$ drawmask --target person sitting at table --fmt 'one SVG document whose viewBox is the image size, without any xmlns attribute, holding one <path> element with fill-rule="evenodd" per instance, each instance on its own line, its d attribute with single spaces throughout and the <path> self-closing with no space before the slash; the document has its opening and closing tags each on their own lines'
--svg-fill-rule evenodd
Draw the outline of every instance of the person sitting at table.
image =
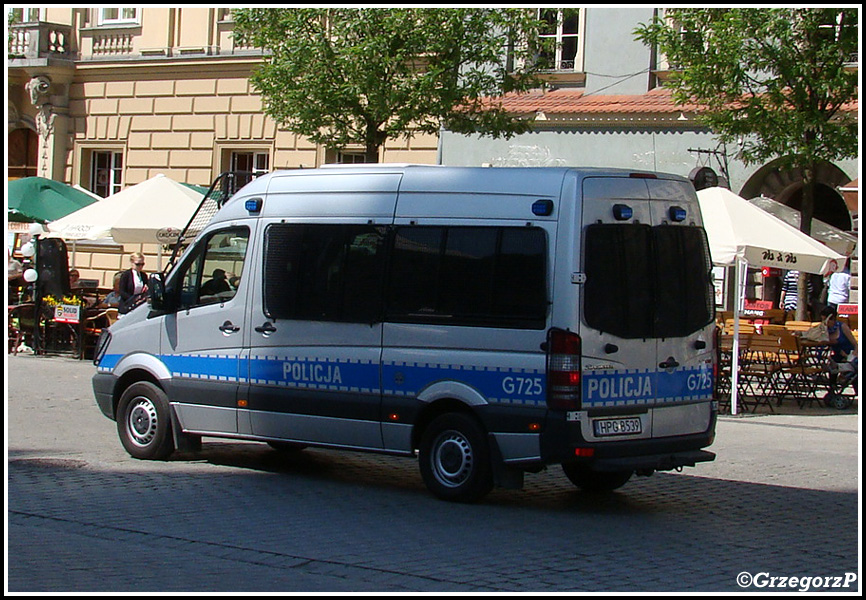
<svg viewBox="0 0 866 600">
<path fill-rule="evenodd" d="M 122 297 L 120 293 L 120 280 L 124 272 L 117 272 L 113 279 L 113 290 L 106 295 L 99 305 L 102 308 L 118 308 L 122 300 Z"/>
<path fill-rule="evenodd" d="M 853 359 L 852 354 L 856 351 L 857 341 L 847 324 L 837 319 L 837 312 L 835 308 L 828 306 L 821 313 L 822 321 L 827 328 L 831 353 L 831 361 L 828 376 L 831 391 L 836 389 L 839 372 L 837 365 Z"/>
<path fill-rule="evenodd" d="M 821 313 L 822 321 L 827 328 L 832 355 L 832 359 L 836 362 L 845 362 L 850 354 L 856 350 L 857 341 L 847 323 L 838 320 L 836 308 L 828 306 Z"/>
</svg>

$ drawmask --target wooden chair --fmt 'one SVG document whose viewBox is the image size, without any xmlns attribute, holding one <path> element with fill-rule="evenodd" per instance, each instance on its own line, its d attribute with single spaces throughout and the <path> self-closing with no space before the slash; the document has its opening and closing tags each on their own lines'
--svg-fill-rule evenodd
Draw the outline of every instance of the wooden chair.
<svg viewBox="0 0 866 600">
<path fill-rule="evenodd" d="M 745 319 L 739 319 L 739 330 L 740 334 L 754 334 L 756 331 L 755 326 L 753 322 Z M 730 318 L 725 320 L 723 329 L 723 333 L 728 334 L 734 334 L 734 319 Z"/>
<path fill-rule="evenodd" d="M 803 332 L 808 331 L 811 327 L 818 323 L 813 323 L 809 321 L 787 321 L 783 324 L 789 331 L 796 332 Z"/>
<path fill-rule="evenodd" d="M 7 327 L 8 353 L 17 354 L 21 344 L 30 341 L 30 346 L 33 347 L 33 335 L 36 324 L 36 318 L 35 305 L 31 303 L 25 303 L 8 307 L 7 316 Z"/>
<path fill-rule="evenodd" d="M 108 308 L 86 318 L 83 324 L 83 335 L 81 351 L 79 358 L 85 358 L 90 350 L 94 348 L 103 330 L 111 326 L 118 318 L 118 308 Z"/>
<path fill-rule="evenodd" d="M 762 404 L 767 406 L 774 412 L 772 399 L 777 401 L 780 395 L 779 384 L 779 379 L 782 369 L 780 354 L 781 350 L 779 336 L 760 334 L 749 336 L 746 350 L 742 357 L 738 377 L 742 380 L 744 393 L 751 398 L 752 413 Z"/>
<path fill-rule="evenodd" d="M 790 331 L 787 331 L 780 336 L 780 341 L 782 364 L 782 381 L 778 403 L 780 404 L 785 397 L 793 397 L 801 408 L 807 403 L 811 403 L 817 400 L 816 396 L 818 389 L 818 378 L 822 371 L 821 366 L 809 360 L 808 351 L 801 342 L 800 338 Z"/>
<path fill-rule="evenodd" d="M 730 397 L 732 381 L 733 353 L 733 334 L 721 334 L 719 341 L 719 373 L 717 378 L 716 393 L 721 411 L 727 411 L 730 407 Z M 738 380 L 737 391 L 738 403 L 747 410 L 755 402 L 751 398 L 748 374 L 746 378 L 742 376 L 744 365 L 748 364 L 750 340 L 754 335 L 741 333 L 739 337 L 738 366 Z"/>
<path fill-rule="evenodd" d="M 790 335 L 791 333 L 784 325 L 776 324 L 764 324 L 761 328 L 761 333 L 765 335 L 776 335 L 774 336 Z"/>
<path fill-rule="evenodd" d="M 769 322 L 771 324 L 781 325 L 784 323 L 786 314 L 783 309 L 771 309 L 766 311 L 765 312 L 765 317 Z"/>
</svg>

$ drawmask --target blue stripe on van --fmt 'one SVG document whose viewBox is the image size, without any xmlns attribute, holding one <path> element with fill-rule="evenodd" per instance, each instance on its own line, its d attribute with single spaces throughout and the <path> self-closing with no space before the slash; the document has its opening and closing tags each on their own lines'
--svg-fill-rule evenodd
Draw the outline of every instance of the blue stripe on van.
<svg viewBox="0 0 866 600">
<path fill-rule="evenodd" d="M 712 399 L 713 390 L 713 378 L 711 365 L 702 365 L 698 367 L 678 369 L 673 371 L 643 370 L 611 371 L 584 371 L 583 382 L 583 406 L 588 407 L 602 407 L 631 405 L 662 404 Z"/>
<path fill-rule="evenodd" d="M 216 355 L 164 355 L 159 357 L 176 377 L 229 381 L 304 389 L 354 393 L 377 394 L 380 388 L 380 370 L 378 364 L 371 362 L 343 360 L 318 360 L 286 356 L 265 356 L 239 360 L 235 356 Z M 459 365 L 395 362 L 382 365 L 383 391 L 386 396 L 413 397 L 438 381 L 456 381 L 473 388 L 490 403 L 541 406 L 546 404 L 546 379 L 544 371 L 463 366 Z M 712 399 L 713 381 L 711 364 L 671 371 L 642 370 L 620 371 L 585 371 L 582 386 L 584 407 L 596 407 L 663 404 Z M 121 359 L 122 355 L 106 355 L 99 364 L 98 372 L 110 372 Z M 249 378 L 242 374 L 248 365 Z"/>
<path fill-rule="evenodd" d="M 379 390 L 379 366 L 369 361 L 335 360 L 315 360 L 306 358 L 271 356 L 261 356 L 249 358 L 249 379 L 251 384 L 284 386 L 292 388 L 378 394 Z"/>
<path fill-rule="evenodd" d="M 383 381 L 386 382 L 384 393 L 391 396 L 415 396 L 434 383 L 441 381 L 456 381 L 473 388 L 490 403 L 529 405 L 544 405 L 546 401 L 546 378 L 544 372 L 533 370 L 477 367 L 434 364 L 396 362 L 383 365 Z"/>
</svg>

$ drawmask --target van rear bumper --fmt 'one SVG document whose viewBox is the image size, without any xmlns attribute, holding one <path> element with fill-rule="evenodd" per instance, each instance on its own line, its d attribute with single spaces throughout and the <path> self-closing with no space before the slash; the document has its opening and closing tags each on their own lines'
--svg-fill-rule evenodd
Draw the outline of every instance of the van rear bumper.
<svg viewBox="0 0 866 600">
<path fill-rule="evenodd" d="M 713 443 L 715 435 L 716 414 L 713 410 L 707 429 L 701 432 L 685 435 L 617 441 L 591 442 L 584 440 L 578 427 L 556 417 L 549 419 L 541 440 L 542 460 L 546 463 L 580 463 L 599 471 L 652 470 L 669 470 L 714 460 L 715 454 L 704 449 Z"/>
<path fill-rule="evenodd" d="M 672 453 L 668 453 L 631 457 L 597 458 L 590 463 L 591 468 L 596 471 L 612 471 L 616 472 L 632 470 L 638 471 L 645 470 L 662 471 L 671 470 L 686 466 L 694 466 L 699 462 L 706 462 L 715 460 L 715 454 L 704 450 L 695 450 Z"/>
</svg>

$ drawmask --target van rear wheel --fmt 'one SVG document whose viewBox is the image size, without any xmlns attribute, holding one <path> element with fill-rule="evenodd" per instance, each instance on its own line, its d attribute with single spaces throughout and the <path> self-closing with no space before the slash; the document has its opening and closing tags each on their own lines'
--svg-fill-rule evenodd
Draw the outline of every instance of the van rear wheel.
<svg viewBox="0 0 866 600">
<path fill-rule="evenodd" d="M 122 395 L 118 407 L 116 418 L 118 434 L 124 447 L 130 455 L 136 458 L 150 460 L 162 460 L 168 458 L 175 450 L 172 434 L 169 403 L 167 397 L 161 388 L 149 382 L 138 382 L 126 389 Z"/>
<path fill-rule="evenodd" d="M 600 492 L 611 491 L 620 488 L 628 482 L 634 471 L 615 471 L 611 472 L 595 471 L 585 465 L 579 464 L 563 464 L 562 468 L 569 480 L 575 485 L 585 491 L 590 492 Z"/>
<path fill-rule="evenodd" d="M 440 416 L 433 420 L 422 435 L 419 451 L 419 464 L 422 477 L 429 490 L 441 499 L 459 502 L 474 502 L 486 495 L 493 488 L 493 480 L 489 448 L 484 431 L 473 417 L 459 413 L 449 413 Z"/>
</svg>

